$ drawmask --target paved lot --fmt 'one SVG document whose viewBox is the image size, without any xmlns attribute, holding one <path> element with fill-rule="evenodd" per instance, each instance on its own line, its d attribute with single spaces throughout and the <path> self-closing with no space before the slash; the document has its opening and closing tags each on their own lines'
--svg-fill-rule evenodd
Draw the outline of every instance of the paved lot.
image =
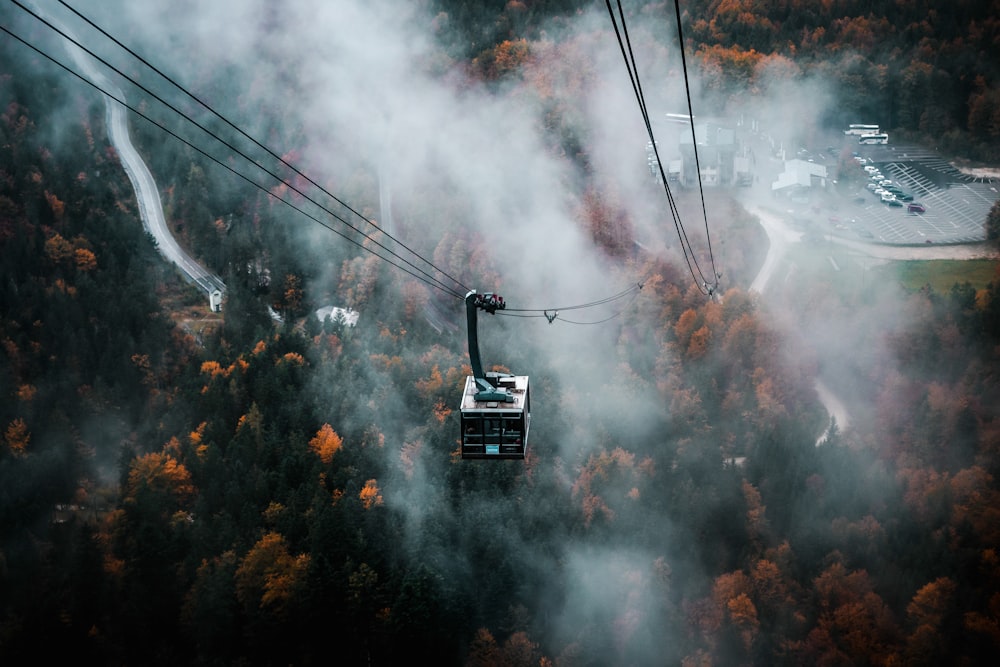
<svg viewBox="0 0 1000 667">
<path fill-rule="evenodd" d="M 908 245 L 929 243 L 948 244 L 977 242 L 985 239 L 984 223 L 991 207 L 1000 196 L 1000 181 L 993 181 L 964 174 L 932 151 L 912 145 L 890 145 L 883 146 L 857 146 L 852 148 L 927 209 L 925 213 L 907 213 L 907 207 L 891 207 L 882 203 L 876 195 L 861 187 L 841 191 L 836 195 L 824 199 L 819 208 L 829 207 L 827 218 L 828 227 L 822 233 L 879 243 Z M 836 169 L 836 160 L 826 166 L 832 171 Z"/>
<path fill-rule="evenodd" d="M 872 147 L 859 153 L 870 158 L 886 177 L 894 181 L 926 207 L 927 211 L 922 214 L 908 214 L 905 208 L 890 208 L 877 201 L 872 194 L 870 204 L 866 205 L 866 220 L 873 235 L 881 241 L 889 243 L 917 243 L 929 241 L 937 243 L 960 243 L 980 241 L 985 238 L 983 225 L 991 207 L 1000 196 L 999 183 L 977 178 L 964 174 L 932 152 L 913 146 L 890 146 Z"/>
<path fill-rule="evenodd" d="M 765 205 L 784 217 L 808 236 L 822 235 L 871 244 L 907 245 L 960 244 L 979 242 L 985 239 L 984 224 L 991 207 L 1000 197 L 1000 179 L 978 178 L 961 172 L 930 149 L 892 142 L 887 145 L 860 145 L 856 137 L 833 133 L 817 138 L 817 145 L 788 151 L 786 157 L 811 161 L 826 166 L 830 182 L 839 181 L 824 191 L 814 187 L 807 201 L 770 197 L 770 185 L 784 167 L 779 155 L 773 149 L 777 143 L 766 135 L 741 133 L 741 138 L 761 159 L 755 160 L 756 182 L 747 195 L 752 198 L 764 196 L 771 202 Z M 852 152 L 866 158 L 896 185 L 926 207 L 925 213 L 907 213 L 907 206 L 889 207 L 865 187 L 869 181 L 861 169 L 848 160 L 848 167 L 853 173 L 839 174 L 840 156 Z"/>
</svg>

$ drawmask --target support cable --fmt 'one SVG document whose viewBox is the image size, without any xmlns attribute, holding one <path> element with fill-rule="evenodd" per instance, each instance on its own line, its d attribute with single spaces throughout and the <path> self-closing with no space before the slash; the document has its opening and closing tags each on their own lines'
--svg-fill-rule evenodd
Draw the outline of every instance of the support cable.
<svg viewBox="0 0 1000 667">
<path fill-rule="evenodd" d="M 426 277 L 417 274 L 385 257 L 357 240 L 340 231 L 288 200 L 278 195 L 191 142 L 112 94 L 47 53 L 5 27 L 0 25 L 0 30 L 79 79 L 115 101 L 205 157 L 256 187 L 269 196 L 287 205 L 294 210 L 351 243 L 383 260 L 431 287 L 458 298 L 464 298 L 459 293 L 422 271 Z"/>
<path fill-rule="evenodd" d="M 338 214 L 319 202 L 295 185 L 261 164 L 232 144 L 189 116 L 185 113 L 98 55 L 61 29 L 23 5 L 19 0 L 10 0 L 16 5 L 68 41 L 117 74 L 130 82 L 141 90 L 155 99 L 173 112 L 186 120 L 263 172 L 270 176 L 326 213 L 401 261 L 429 279 L 445 287 L 439 280 L 370 235 L 362 231 Z M 317 185 L 319 189 L 376 229 L 403 248 L 456 284 L 463 288 L 462 283 L 435 266 L 432 262 L 406 246 L 368 219 L 321 187 Z M 164 126 L 153 120 L 148 116 L 139 112 L 107 92 L 95 86 L 107 95 L 166 131 Z M 307 180 L 311 184 L 316 185 L 314 180 L 304 176 L 301 172 L 290 165 L 284 159 L 277 157 L 279 161 Z M 274 153 L 252 138 L 245 132 L 235 128 L 242 134 L 274 156 Z M 447 286 L 446 290 L 458 297 L 463 295 L 457 290 Z M 221 162 L 200 149 L 196 149 L 201 153 L 221 164 Z M 225 122 L 235 127 L 232 123 L 216 113 L 217 116 Z M 168 78 L 166 79 L 182 90 L 185 90 Z M 166 130 L 173 136 L 180 138 L 177 134 Z M 51 60 L 62 65 L 46 54 L 43 54 Z M 193 148 L 195 147 L 189 142 L 182 139 L 186 143 Z M 192 94 L 184 92 L 197 101 Z M 317 219 L 313 216 L 308 216 L 314 220 Z M 76 73 L 63 66 L 66 70 Z M 299 208 L 295 208 L 301 212 Z"/>
<path fill-rule="evenodd" d="M 610 0 L 606 0 L 606 4 L 637 101 L 657 163 L 676 231 L 681 244 L 681 249 L 689 272 L 701 292 L 711 296 L 717 288 L 719 275 L 715 269 L 714 256 L 712 255 L 710 237 L 708 239 L 713 275 L 710 282 L 697 260 L 693 247 L 688 237 L 662 164 L 645 102 L 634 54 L 628 34 L 624 12 L 620 0 L 616 1 L 621 24 L 621 31 Z M 706 225 L 706 237 L 709 235 L 706 211 L 697 154 L 697 142 L 694 136 L 693 117 L 691 110 L 689 82 L 686 69 L 686 61 L 682 60 L 688 98 L 689 116 L 691 120 L 692 135 L 698 179 Z M 683 42 L 681 48 L 683 58 Z"/>
<path fill-rule="evenodd" d="M 715 280 L 714 284 L 717 288 L 718 281 L 721 276 L 716 267 L 707 218 L 707 211 L 702 180 L 695 132 L 693 120 L 693 111 L 688 72 L 687 68 L 679 0 L 674 1 L 681 57 L 688 111 L 692 136 L 692 141 L 697 171 L 699 175 L 698 182 L 704 221 L 708 252 Z"/>
<path fill-rule="evenodd" d="M 144 65 L 176 88 L 224 123 L 257 146 L 290 170 L 349 211 L 353 214 L 384 234 L 405 250 L 418 257 L 444 276 L 456 284 L 461 290 L 468 291 L 467 287 L 409 247 L 388 233 L 372 220 L 368 218 L 294 166 L 273 150 L 252 136 L 220 113 L 214 108 L 144 58 L 69 4 L 64 0 L 58 0 L 58 2 Z"/>
<path fill-rule="evenodd" d="M 86 47 L 74 38 L 16 0 L 10 0 L 17 6 L 69 42 L 155 99 L 169 109 L 250 163 L 349 228 L 416 271 L 408 269 L 328 224 L 289 200 L 273 192 L 255 180 L 180 135 L 44 51 L 2 25 L 1 30 L 40 55 L 200 154 L 321 226 L 433 288 L 457 298 L 465 298 L 462 294 L 412 263 L 361 230 L 243 152 Z M 168 82 L 303 179 L 448 279 L 469 292 L 460 281 L 450 276 L 418 253 L 403 244 L 271 150 L 133 51 L 63 0 L 57 0 L 64 6 Z M 573 324 L 598 324 L 617 317 L 623 310 L 605 319 L 592 322 L 571 321 L 559 317 L 559 311 L 586 309 L 613 302 L 631 294 L 633 301 L 643 286 L 641 282 L 617 294 L 592 302 L 556 308 L 538 309 L 512 309 L 501 313 L 516 317 L 546 317 L 551 324 L 556 319 Z M 647 122 L 647 128 L 652 136 L 642 99 L 641 89 L 636 78 L 632 82 Z"/>
</svg>

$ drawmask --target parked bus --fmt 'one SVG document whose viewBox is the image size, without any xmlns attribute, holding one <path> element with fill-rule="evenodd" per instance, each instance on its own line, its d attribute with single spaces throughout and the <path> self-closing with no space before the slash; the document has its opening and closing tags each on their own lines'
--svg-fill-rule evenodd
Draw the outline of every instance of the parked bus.
<svg viewBox="0 0 1000 667">
<path fill-rule="evenodd" d="M 888 144 L 888 134 L 882 133 L 870 133 L 868 134 L 864 134 L 859 137 L 859 144 L 881 144 L 883 145 Z"/>
<path fill-rule="evenodd" d="M 848 130 L 845 131 L 845 135 L 853 135 L 876 134 L 880 132 L 880 125 L 856 124 L 850 124 Z"/>
</svg>

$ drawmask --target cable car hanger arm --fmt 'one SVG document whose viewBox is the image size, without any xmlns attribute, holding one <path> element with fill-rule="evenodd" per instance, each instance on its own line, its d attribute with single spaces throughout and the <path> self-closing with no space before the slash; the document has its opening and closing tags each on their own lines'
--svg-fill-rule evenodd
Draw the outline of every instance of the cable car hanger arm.
<svg viewBox="0 0 1000 667">
<path fill-rule="evenodd" d="M 473 374 L 477 386 L 479 390 L 475 397 L 475 401 L 490 401 L 510 403 L 515 400 L 508 390 L 495 386 L 484 372 L 481 361 L 478 342 L 478 310 L 482 309 L 488 313 L 495 314 L 497 310 L 503 310 L 506 306 L 503 297 L 490 293 L 479 294 L 474 290 L 470 290 L 465 297 L 467 316 L 469 356 Z M 500 376 L 496 372 L 491 375 Z"/>
</svg>

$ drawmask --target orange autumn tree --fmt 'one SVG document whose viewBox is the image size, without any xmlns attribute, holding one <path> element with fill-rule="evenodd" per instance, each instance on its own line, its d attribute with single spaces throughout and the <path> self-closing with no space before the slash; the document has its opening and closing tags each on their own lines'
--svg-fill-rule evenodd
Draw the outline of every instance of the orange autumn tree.
<svg viewBox="0 0 1000 667">
<path fill-rule="evenodd" d="M 46 256 L 48 260 L 57 265 L 64 264 L 69 264 L 75 258 L 75 250 L 71 243 L 57 233 L 46 241 L 44 247 Z"/>
<path fill-rule="evenodd" d="M 518 71 L 528 58 L 530 54 L 530 47 L 524 38 L 512 41 L 505 40 L 476 59 L 475 63 L 487 79 L 495 80 Z"/>
<path fill-rule="evenodd" d="M 190 473 L 184 465 L 168 454 L 154 452 L 139 457 L 132 462 L 129 473 L 125 496 L 125 503 L 134 503 L 139 496 L 154 496 L 169 501 L 169 505 L 173 507 L 181 506 L 194 495 L 195 490 Z"/>
<path fill-rule="evenodd" d="M 850 571 L 840 562 L 835 562 L 813 580 L 813 593 L 818 601 L 820 613 L 815 625 L 804 641 L 795 646 L 797 661 L 812 664 L 843 662 L 874 664 L 901 664 L 896 650 L 900 632 L 887 605 L 875 591 L 867 572 L 863 570 Z"/>
<path fill-rule="evenodd" d="M 296 313 L 300 310 L 304 295 L 301 278 L 294 274 L 289 273 L 285 277 L 280 299 L 274 305 L 277 310 L 289 313 Z"/>
<path fill-rule="evenodd" d="M 248 612 L 257 610 L 281 617 L 285 615 L 303 588 L 311 559 L 308 554 L 292 555 L 283 536 L 273 531 L 264 535 L 250 550 L 243 559 L 235 573 L 237 599 Z"/>
<path fill-rule="evenodd" d="M 309 442 L 309 446 L 320 458 L 324 464 L 328 464 L 332 461 L 333 457 L 342 446 L 342 439 L 332 428 L 330 424 L 324 423 L 317 433 Z"/>
<path fill-rule="evenodd" d="M 97 266 L 97 260 L 95 255 L 91 250 L 84 248 L 76 248 L 74 254 L 76 267 L 80 270 L 85 272 L 94 270 Z"/>
<path fill-rule="evenodd" d="M 926 654 L 921 638 L 937 638 L 946 623 L 955 613 L 955 596 L 957 587 L 954 581 L 947 577 L 941 577 L 919 588 L 906 608 L 907 617 L 915 629 L 909 638 L 913 645 L 921 647 L 920 652 Z"/>
<path fill-rule="evenodd" d="M 377 480 L 373 479 L 368 479 L 359 494 L 359 497 L 365 509 L 371 509 L 372 506 L 379 506 L 383 504 L 383 498 L 377 484 Z"/>
<path fill-rule="evenodd" d="M 4 435 L 4 441 L 9 451 L 16 456 L 25 456 L 31 436 L 24 419 L 18 418 L 9 423 Z"/>
<path fill-rule="evenodd" d="M 495 639 L 491 632 L 486 628 L 481 627 L 477 631 L 475 636 L 470 645 L 467 657 L 465 663 L 466 667 L 486 667 L 499 664 L 500 652 Z"/>
<path fill-rule="evenodd" d="M 65 203 L 55 195 L 46 190 L 44 193 L 46 199 L 49 205 L 54 217 L 57 222 L 63 219 L 65 212 Z"/>
</svg>

